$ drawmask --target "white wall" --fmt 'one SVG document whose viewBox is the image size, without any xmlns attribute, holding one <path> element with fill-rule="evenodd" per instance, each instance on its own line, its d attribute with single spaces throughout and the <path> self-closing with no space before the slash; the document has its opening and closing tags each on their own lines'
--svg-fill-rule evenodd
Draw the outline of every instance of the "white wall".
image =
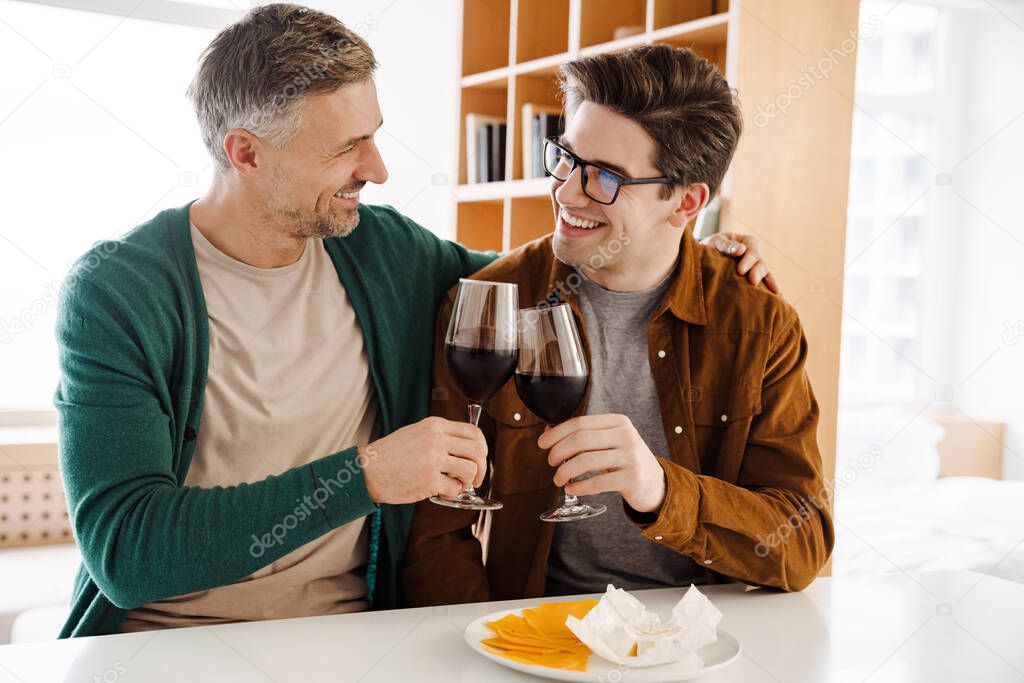
<svg viewBox="0 0 1024 683">
<path fill-rule="evenodd" d="M 447 179 L 451 168 L 456 119 L 456 51 L 457 3 L 451 0 L 424 2 L 416 0 L 310 0 L 304 4 L 333 14 L 365 38 L 374 50 L 380 64 L 377 83 L 385 124 L 377 139 L 382 155 L 390 173 L 390 179 L 382 186 L 368 186 L 363 195 L 364 202 L 390 204 L 443 237 L 451 237 L 451 202 Z"/>
<path fill-rule="evenodd" d="M 1020 70 L 1024 60 L 1024 37 L 1019 26 L 993 11 L 955 12 L 950 21 L 963 29 L 963 40 L 950 46 L 955 59 L 963 59 L 963 85 L 964 123 L 951 164 L 953 183 L 944 201 L 953 227 L 948 238 L 956 240 L 960 256 L 959 270 L 947 274 L 955 283 L 955 299 L 949 302 L 950 313 L 955 315 L 955 365 L 954 406 L 974 419 L 993 418 L 1007 422 L 1004 455 L 1004 477 L 1024 480 L 1024 218 L 1024 78 Z M 1024 23 L 1024 11 L 1016 15 L 1017 24 Z"/>
</svg>

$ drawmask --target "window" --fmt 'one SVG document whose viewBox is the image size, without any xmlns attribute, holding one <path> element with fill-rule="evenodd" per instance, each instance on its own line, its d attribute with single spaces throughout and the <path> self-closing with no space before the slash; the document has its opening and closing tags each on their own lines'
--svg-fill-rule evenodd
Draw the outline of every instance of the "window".
<svg viewBox="0 0 1024 683">
<path fill-rule="evenodd" d="M 929 6 L 862 2 L 862 22 L 873 16 L 882 19 L 883 29 L 859 45 L 856 85 L 847 235 L 840 399 L 845 404 L 911 403 L 925 390 L 921 374 L 924 297 L 928 294 L 931 251 L 925 247 L 932 218 L 929 190 L 935 183 L 937 171 L 929 160 L 937 158 L 936 79 L 938 56 L 939 10 Z"/>
<path fill-rule="evenodd" d="M 199 55 L 215 34 L 217 20 L 227 24 L 241 13 L 232 1 L 208 0 L 182 14 L 183 3 L 144 3 L 151 14 L 165 5 L 195 25 L 128 18 L 111 13 L 120 3 L 114 1 L 87 3 L 108 13 L 75 10 L 41 4 L 0 0 L 0 62 L 18 67 L 4 70 L 5 87 L 0 92 L 0 134 L 4 141 L 4 164 L 0 165 L 0 182 L 6 202 L 0 224 L 0 413 L 52 410 L 52 396 L 58 380 L 57 349 L 53 334 L 57 291 L 71 263 L 95 241 L 116 236 L 164 207 L 180 205 L 196 197 L 211 177 L 210 161 L 185 93 Z"/>
</svg>

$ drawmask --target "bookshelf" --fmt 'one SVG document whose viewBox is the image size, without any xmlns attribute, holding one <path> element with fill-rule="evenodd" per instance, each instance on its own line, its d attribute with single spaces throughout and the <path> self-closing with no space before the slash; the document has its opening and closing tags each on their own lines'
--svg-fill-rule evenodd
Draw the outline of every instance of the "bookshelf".
<svg viewBox="0 0 1024 683">
<path fill-rule="evenodd" d="M 821 408 L 819 439 L 828 479 L 833 476 L 834 466 L 846 213 L 856 52 L 840 57 L 826 81 L 815 82 L 801 94 L 784 115 L 757 126 L 756 112 L 788 91 L 830 49 L 841 46 L 858 28 L 859 0 L 820 0 L 816 2 L 781 2 L 775 0 L 462 0 L 456 146 L 452 153 L 456 168 L 450 175 L 455 238 L 472 247 L 505 251 L 552 230 L 548 179 L 524 178 L 522 163 L 522 104 L 558 104 L 555 76 L 559 65 L 578 56 L 618 51 L 642 44 L 662 43 L 691 48 L 717 65 L 738 92 L 746 127 L 722 189 L 721 229 L 756 234 L 786 296 L 799 312 L 811 348 L 807 368 Z M 505 181 L 467 185 L 466 113 L 500 116 L 507 119 Z M 639 33 L 615 39 L 613 30 L 620 26 L 636 26 Z"/>
</svg>

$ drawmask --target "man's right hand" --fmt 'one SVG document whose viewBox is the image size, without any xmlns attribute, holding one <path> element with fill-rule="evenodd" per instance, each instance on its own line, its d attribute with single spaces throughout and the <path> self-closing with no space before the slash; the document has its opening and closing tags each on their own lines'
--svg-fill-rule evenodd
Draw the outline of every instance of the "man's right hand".
<svg viewBox="0 0 1024 683">
<path fill-rule="evenodd" d="M 402 428 L 358 450 L 364 464 L 364 477 L 369 495 L 375 503 L 397 504 L 416 502 L 436 494 L 453 497 L 467 486 L 481 486 L 486 470 L 487 443 L 479 428 L 466 422 L 455 422 L 438 417 L 430 417 Z"/>
</svg>

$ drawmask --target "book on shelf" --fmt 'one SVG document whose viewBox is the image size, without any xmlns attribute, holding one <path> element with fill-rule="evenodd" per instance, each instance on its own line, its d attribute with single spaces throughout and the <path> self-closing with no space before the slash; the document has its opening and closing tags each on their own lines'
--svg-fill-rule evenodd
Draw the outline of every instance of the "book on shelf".
<svg viewBox="0 0 1024 683">
<path fill-rule="evenodd" d="M 466 133 L 465 154 L 466 182 L 470 184 L 503 179 L 504 175 L 505 141 L 506 120 L 502 117 L 471 113 L 466 116 Z"/>
<path fill-rule="evenodd" d="M 522 165 L 524 178 L 541 178 L 546 176 L 543 162 L 544 144 L 545 138 L 560 135 L 564 130 L 564 121 L 561 106 L 527 103 L 522 106 L 521 120 L 522 124 Z"/>
<path fill-rule="evenodd" d="M 475 167 L 475 174 L 471 177 L 466 177 L 469 183 L 487 182 L 489 176 L 490 154 L 490 146 L 491 142 L 490 135 L 490 124 L 483 124 L 476 130 L 475 145 L 471 148 L 467 148 L 472 150 L 472 160 L 468 170 Z"/>
<path fill-rule="evenodd" d="M 488 149 L 490 155 L 489 172 L 485 182 L 500 181 L 505 179 L 505 161 L 507 125 L 504 123 L 494 123 L 487 126 L 490 137 L 490 141 Z"/>
</svg>

